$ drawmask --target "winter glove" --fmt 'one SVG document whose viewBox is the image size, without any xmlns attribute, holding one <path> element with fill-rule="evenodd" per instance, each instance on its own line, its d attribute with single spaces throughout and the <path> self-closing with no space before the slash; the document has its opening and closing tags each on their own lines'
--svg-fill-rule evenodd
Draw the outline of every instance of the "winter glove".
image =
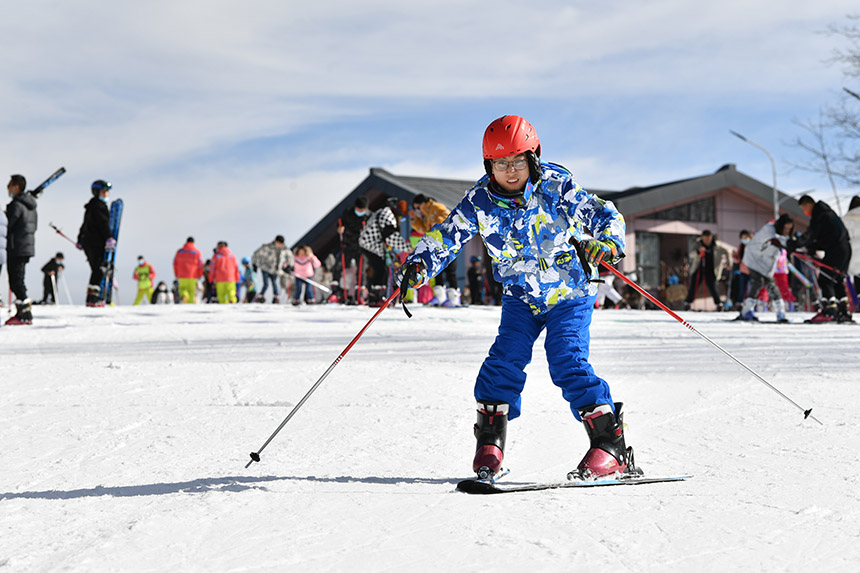
<svg viewBox="0 0 860 573">
<path fill-rule="evenodd" d="M 258 266 L 255 264 L 252 265 L 253 270 L 255 273 L 259 271 Z"/>
<path fill-rule="evenodd" d="M 421 286 L 427 282 L 426 270 L 422 261 L 419 260 L 414 262 L 409 262 L 403 265 L 398 282 L 400 286 L 400 293 L 399 302 L 403 303 L 407 295 L 409 289 Z"/>
<path fill-rule="evenodd" d="M 110 252 L 114 251 L 116 247 L 117 241 L 113 237 L 106 239 L 105 247 L 105 251 Z"/>
<path fill-rule="evenodd" d="M 294 268 L 293 266 L 289 265 L 284 265 L 283 267 L 283 271 L 287 274 L 293 274 Z"/>
<path fill-rule="evenodd" d="M 83 250 L 83 246 L 79 243 L 76 243 L 75 246 L 78 250 Z"/>
<path fill-rule="evenodd" d="M 609 263 L 613 263 L 620 258 L 620 250 L 611 238 L 606 237 L 603 240 L 593 239 L 588 240 L 582 243 L 582 246 L 586 260 L 591 265 L 597 267 L 601 262 L 605 260 Z"/>
</svg>

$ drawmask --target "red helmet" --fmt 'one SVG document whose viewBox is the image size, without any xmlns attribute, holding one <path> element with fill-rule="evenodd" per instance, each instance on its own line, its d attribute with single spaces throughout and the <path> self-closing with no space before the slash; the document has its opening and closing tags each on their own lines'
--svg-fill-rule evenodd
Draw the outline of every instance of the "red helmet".
<svg viewBox="0 0 860 573">
<path fill-rule="evenodd" d="M 540 142 L 537 134 L 533 126 L 523 118 L 515 115 L 507 115 L 493 121 L 486 129 L 483 140 L 483 158 L 488 159 L 495 159 L 532 151 L 540 157 Z"/>
</svg>

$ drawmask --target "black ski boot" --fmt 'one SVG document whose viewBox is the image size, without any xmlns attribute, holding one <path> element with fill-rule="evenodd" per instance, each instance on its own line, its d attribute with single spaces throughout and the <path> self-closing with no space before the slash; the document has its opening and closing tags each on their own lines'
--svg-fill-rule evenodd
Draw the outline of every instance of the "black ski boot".
<svg viewBox="0 0 860 573">
<path fill-rule="evenodd" d="M 8 325 L 28 325 L 32 324 L 31 301 L 28 299 L 22 302 L 16 302 L 16 315 L 8 319 L 5 324 Z"/>
<path fill-rule="evenodd" d="M 837 302 L 836 321 L 840 323 L 849 322 L 853 322 L 853 317 L 849 306 L 847 297 L 844 297 Z"/>
<path fill-rule="evenodd" d="M 616 473 L 623 474 L 642 474 L 634 465 L 632 448 L 626 447 L 623 432 L 623 424 L 622 403 L 615 403 L 615 415 L 610 404 L 599 404 L 578 410 L 590 440 L 590 448 L 575 470 L 568 474 L 568 479 L 590 479 L 608 476 Z"/>
<path fill-rule="evenodd" d="M 104 306 L 104 304 L 100 297 L 100 286 L 96 285 L 88 285 L 86 301 L 86 307 L 97 307 Z"/>
<path fill-rule="evenodd" d="M 477 422 L 474 427 L 474 433 L 477 441 L 476 452 L 473 462 L 473 468 L 479 479 L 491 479 L 500 471 L 503 458 L 503 451 L 505 446 L 507 418 L 509 409 L 509 404 L 497 402 L 478 402 L 477 407 Z"/>
</svg>

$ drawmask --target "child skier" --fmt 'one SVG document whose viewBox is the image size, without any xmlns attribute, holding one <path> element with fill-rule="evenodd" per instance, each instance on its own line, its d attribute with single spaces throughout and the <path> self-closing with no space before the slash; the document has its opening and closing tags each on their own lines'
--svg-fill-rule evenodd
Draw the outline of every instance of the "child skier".
<svg viewBox="0 0 860 573">
<path fill-rule="evenodd" d="M 143 300 L 150 302 L 154 291 L 153 284 L 156 274 L 151 265 L 150 265 L 141 254 L 138 258 L 138 263 L 133 274 L 133 279 L 137 281 L 138 287 L 137 295 L 133 305 L 140 305 Z"/>
<path fill-rule="evenodd" d="M 615 261 L 623 255 L 625 228 L 623 217 L 612 205 L 583 190 L 564 167 L 540 161 L 540 140 L 531 124 L 519 116 L 504 116 L 490 123 L 483 138 L 484 175 L 466 195 L 448 217 L 422 238 L 403 267 L 401 294 L 410 286 L 421 285 L 444 269 L 470 239 L 479 233 L 492 260 L 494 277 L 503 284 L 502 312 L 498 335 L 478 374 L 474 394 L 477 401 L 476 450 L 472 468 L 481 479 L 490 478 L 501 470 L 508 421 L 520 416 L 522 390 L 526 379 L 524 369 L 531 359 L 533 345 L 543 329 L 547 330 L 545 349 L 553 384 L 559 386 L 576 419 L 584 422 L 591 446 L 574 472 L 584 478 L 634 471 L 632 449 L 625 446 L 620 402 L 614 404 L 608 384 L 596 375 L 588 361 L 590 319 L 595 304 L 597 267 L 602 260 Z"/>
<path fill-rule="evenodd" d="M 245 290 L 245 303 L 253 303 L 257 296 L 256 283 L 256 275 L 251 264 L 251 258 L 245 257 L 241 260 L 243 268 L 242 267 L 241 280 Z"/>
<path fill-rule="evenodd" d="M 313 252 L 310 246 L 304 245 L 299 245 L 295 252 L 293 274 L 295 278 L 295 291 L 293 305 L 299 305 L 316 302 L 316 293 L 314 287 L 306 279 L 312 280 L 315 276 L 315 272 L 321 265 L 320 261 Z"/>
</svg>

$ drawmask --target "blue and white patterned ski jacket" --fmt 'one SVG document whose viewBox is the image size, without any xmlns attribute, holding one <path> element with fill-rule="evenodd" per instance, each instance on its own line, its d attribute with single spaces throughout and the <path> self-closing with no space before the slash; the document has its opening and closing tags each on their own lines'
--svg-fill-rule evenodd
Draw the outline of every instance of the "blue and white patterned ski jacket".
<svg viewBox="0 0 860 573">
<path fill-rule="evenodd" d="M 542 178 L 532 189 L 531 196 L 523 209 L 508 209 L 495 204 L 488 193 L 489 175 L 481 178 L 443 222 L 433 227 L 419 242 L 406 262 L 422 261 L 426 269 L 424 280 L 440 273 L 475 235 L 480 234 L 491 258 L 495 279 L 503 285 L 504 294 L 518 298 L 528 304 L 535 315 L 545 313 L 561 301 L 596 295 L 597 284 L 589 281 L 598 276 L 594 266 L 584 270 L 572 240 L 580 241 L 590 236 L 615 242 L 620 254 L 625 248 L 625 221 L 611 202 L 602 200 L 582 189 L 567 170 L 555 164 L 542 163 Z"/>
</svg>

